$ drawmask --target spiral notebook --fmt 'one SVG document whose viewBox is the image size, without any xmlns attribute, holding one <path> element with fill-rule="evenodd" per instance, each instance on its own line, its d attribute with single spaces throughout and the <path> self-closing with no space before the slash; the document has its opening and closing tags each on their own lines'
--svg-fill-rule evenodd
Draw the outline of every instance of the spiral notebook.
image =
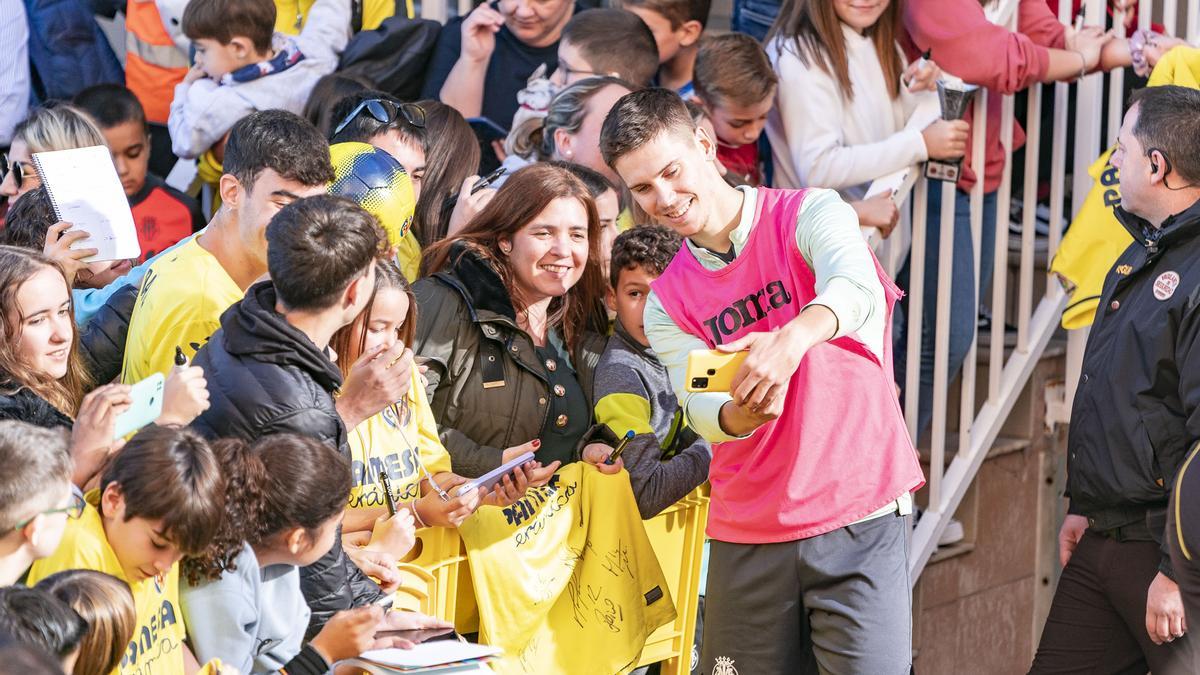
<svg viewBox="0 0 1200 675">
<path fill-rule="evenodd" d="M 86 259 L 86 262 L 131 259 L 140 257 L 141 251 L 131 210 L 108 149 L 103 145 L 68 150 L 34 153 L 33 162 L 59 219 L 73 224 L 70 231 L 82 230 L 90 234 L 88 238 L 75 243 L 72 248 L 95 248 L 99 254 Z"/>
</svg>

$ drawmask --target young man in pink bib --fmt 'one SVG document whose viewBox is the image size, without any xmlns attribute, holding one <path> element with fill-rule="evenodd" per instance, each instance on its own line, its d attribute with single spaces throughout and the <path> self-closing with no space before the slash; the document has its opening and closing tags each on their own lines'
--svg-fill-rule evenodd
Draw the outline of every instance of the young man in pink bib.
<svg viewBox="0 0 1200 675">
<path fill-rule="evenodd" d="M 911 602 L 906 542 L 912 492 L 924 483 L 893 386 L 890 329 L 892 308 L 900 293 L 879 267 L 861 236 L 855 211 L 831 190 L 781 190 L 727 186 L 715 165 L 716 141 L 695 128 L 681 99 L 666 89 L 647 89 L 622 97 L 606 118 L 600 139 L 604 159 L 625 181 L 639 205 L 655 220 L 676 230 L 687 243 L 652 286 L 643 321 L 652 347 L 667 367 L 690 427 L 714 443 L 710 476 L 713 497 L 707 532 L 713 541 L 709 570 L 702 673 L 750 673 L 852 672 L 882 675 L 909 673 L 911 662 Z M 689 393 L 684 389 L 688 352 L 696 350 L 749 351 L 729 393 Z"/>
</svg>

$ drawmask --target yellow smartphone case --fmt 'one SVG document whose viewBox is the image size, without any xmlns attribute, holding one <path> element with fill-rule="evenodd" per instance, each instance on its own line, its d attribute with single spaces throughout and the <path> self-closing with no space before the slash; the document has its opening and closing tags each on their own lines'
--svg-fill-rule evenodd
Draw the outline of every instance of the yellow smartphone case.
<svg viewBox="0 0 1200 675">
<path fill-rule="evenodd" d="M 695 350 L 689 353 L 686 375 L 685 390 L 689 392 L 729 392 L 733 379 L 747 356 L 747 351 L 728 353 L 711 350 Z"/>
</svg>

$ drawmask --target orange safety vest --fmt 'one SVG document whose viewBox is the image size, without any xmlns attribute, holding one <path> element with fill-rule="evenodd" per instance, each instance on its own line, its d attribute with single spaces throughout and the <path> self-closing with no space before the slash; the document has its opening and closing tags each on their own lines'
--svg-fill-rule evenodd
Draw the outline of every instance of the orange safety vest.
<svg viewBox="0 0 1200 675">
<path fill-rule="evenodd" d="M 166 124 L 169 116 L 170 103 L 174 95 L 174 88 L 185 76 L 189 68 L 188 56 L 179 49 L 166 30 L 154 0 L 128 0 L 126 10 L 126 85 L 137 96 L 145 111 L 147 121 L 159 124 Z"/>
</svg>

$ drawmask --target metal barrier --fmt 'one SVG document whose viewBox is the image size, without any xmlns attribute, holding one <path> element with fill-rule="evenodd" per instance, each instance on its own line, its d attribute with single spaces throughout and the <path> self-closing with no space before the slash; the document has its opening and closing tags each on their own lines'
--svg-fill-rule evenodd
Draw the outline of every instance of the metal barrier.
<svg viewBox="0 0 1200 675">
<path fill-rule="evenodd" d="M 933 411 L 928 478 L 928 503 L 914 533 L 910 569 L 914 584 L 937 546 L 937 541 L 961 501 L 1058 325 L 1067 297 L 1060 284 L 1050 279 L 1041 295 L 1035 298 L 1035 274 L 1047 274 L 1044 268 L 1034 269 L 1038 242 L 1036 227 L 1039 184 L 1049 183 L 1049 232 L 1045 240 L 1046 262 L 1054 256 L 1067 221 L 1063 214 L 1067 175 L 1071 175 L 1071 214 L 1077 212 L 1093 184 L 1086 168 L 1100 155 L 1102 134 L 1106 148 L 1114 145 L 1124 110 L 1123 72 L 1093 73 L 1074 83 L 1036 84 L 1027 91 L 1026 142 L 1022 185 L 1013 186 L 1011 152 L 997 193 L 995 255 L 989 306 L 993 316 L 986 354 L 987 378 L 985 399 L 976 406 L 979 335 L 975 335 L 958 380 L 960 392 L 957 451 L 947 466 L 947 442 L 952 432 L 948 412 L 952 392 L 948 363 L 950 294 L 940 292 L 936 308 L 921 307 L 924 266 L 922 255 L 912 255 L 908 325 L 919 326 L 922 311 L 936 311 L 937 327 L 933 337 L 909 330 L 905 391 L 917 392 L 921 340 L 934 339 L 935 356 Z M 949 288 L 953 258 L 954 185 L 932 184 L 921 179 L 913 190 L 913 252 L 924 251 L 928 190 L 942 190 L 938 288 Z M 1193 45 L 1200 36 L 1200 0 L 1188 0 L 1182 9 L 1175 0 L 1140 0 L 1139 27 L 1149 28 L 1152 18 L 1164 24 L 1168 34 L 1186 33 Z M 1066 410 L 1073 398 L 1086 338 L 1086 329 L 1068 332 Z M 980 242 L 984 192 L 981 179 L 971 193 L 971 226 L 975 248 L 976 288 L 979 280 Z M 1045 96 L 1053 96 L 1049 169 L 1039 169 L 1042 152 L 1042 101 Z M 1001 108 L 1001 135 L 1006 147 L 1012 148 L 1015 96 L 1006 95 Z M 1009 217 L 1013 194 L 1019 195 L 1022 208 L 1020 239 L 1010 259 Z M 996 93 L 980 90 L 975 103 L 972 129 L 983 130 L 987 122 L 986 99 Z M 1085 24 L 1104 25 L 1105 0 L 1085 0 Z M 976 133 L 968 158 L 978 175 L 983 176 L 983 133 Z M 907 396 L 905 415 L 911 435 L 917 437 L 917 395 Z M 1015 30 L 1017 0 L 1004 0 L 999 23 Z M 1059 0 L 1059 19 L 1071 24 L 1071 1 Z M 1005 347 L 1005 321 L 1016 326 L 1015 346 Z M 1068 129 L 1073 132 L 1074 154 L 1067 166 Z M 1016 288 L 1008 288 L 1010 269 L 1015 270 Z M 1122 15 L 1116 16 L 1117 31 L 1123 35 Z M 1107 111 L 1107 123 L 1102 130 L 1102 112 Z M 1072 88 L 1075 96 L 1074 107 L 1069 106 Z"/>
</svg>

